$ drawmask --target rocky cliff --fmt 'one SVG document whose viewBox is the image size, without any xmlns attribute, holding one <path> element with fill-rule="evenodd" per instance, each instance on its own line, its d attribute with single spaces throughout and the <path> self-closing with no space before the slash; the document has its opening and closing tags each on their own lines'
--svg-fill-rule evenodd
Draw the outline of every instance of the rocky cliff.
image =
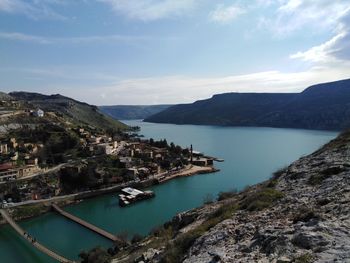
<svg viewBox="0 0 350 263">
<path fill-rule="evenodd" d="M 350 262 L 350 132 L 342 134 L 337 138 L 314 153 L 300 159 L 289 166 L 275 173 L 271 180 L 249 188 L 239 193 L 228 193 L 220 195 L 223 200 L 176 216 L 173 220 L 155 231 L 149 237 L 118 254 L 115 262 L 183 262 L 187 263 L 196 262 L 280 262 Z"/>
</svg>

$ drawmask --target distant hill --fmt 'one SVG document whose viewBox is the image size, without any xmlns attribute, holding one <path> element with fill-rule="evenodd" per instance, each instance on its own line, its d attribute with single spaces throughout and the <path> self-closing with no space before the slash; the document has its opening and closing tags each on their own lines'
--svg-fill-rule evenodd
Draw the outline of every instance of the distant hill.
<svg viewBox="0 0 350 263">
<path fill-rule="evenodd" d="M 117 105 L 113 106 L 100 106 L 99 109 L 106 114 L 107 114 L 112 117 L 121 120 L 142 119 L 143 119 L 162 111 L 170 107 L 172 105 Z"/>
<path fill-rule="evenodd" d="M 96 106 L 90 105 L 86 103 L 80 102 L 75 100 L 58 94 L 54 95 L 45 95 L 36 93 L 22 92 L 13 92 L 8 95 L 18 100 L 23 101 L 32 105 L 45 111 L 54 112 L 64 117 L 68 120 L 74 123 L 86 125 L 90 125 L 100 129 L 124 129 L 128 127 L 126 125 L 100 112 Z"/>
<path fill-rule="evenodd" d="M 339 81 L 315 85 L 308 88 L 304 91 L 300 93 L 230 93 L 215 95 L 212 98 L 195 102 L 191 104 L 184 104 L 176 105 L 145 119 L 146 122 L 185 124 L 219 125 L 230 126 L 249 126 L 272 127 L 295 128 L 331 130 L 342 130 L 350 127 L 350 79 Z"/>
</svg>

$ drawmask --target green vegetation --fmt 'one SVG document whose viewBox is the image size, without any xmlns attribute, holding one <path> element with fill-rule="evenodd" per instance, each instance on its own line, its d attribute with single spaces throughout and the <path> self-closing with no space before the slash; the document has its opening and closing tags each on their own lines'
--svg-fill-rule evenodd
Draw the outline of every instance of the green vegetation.
<svg viewBox="0 0 350 263">
<path fill-rule="evenodd" d="M 105 115 L 99 111 L 97 107 L 68 98 L 58 94 L 49 96 L 35 93 L 21 92 L 14 92 L 9 94 L 15 98 L 26 102 L 31 104 L 35 107 L 40 108 L 46 112 L 55 112 L 57 115 L 73 124 L 83 126 L 91 126 L 102 130 L 113 129 L 120 130 L 127 129 L 126 125 L 110 117 Z"/>
<path fill-rule="evenodd" d="M 297 213 L 295 215 L 293 219 L 293 222 L 294 224 L 298 222 L 307 222 L 311 220 L 312 219 L 320 219 L 320 215 L 319 215 L 313 210 L 307 207 L 301 207 Z"/>
<path fill-rule="evenodd" d="M 42 144 L 44 147 L 36 154 L 41 164 L 45 164 L 50 165 L 58 164 L 66 161 L 66 155 L 78 146 L 79 139 L 77 135 L 72 131 L 60 126 L 53 124 L 42 124 L 34 128 L 30 128 L 29 126 L 24 126 L 20 129 L 14 130 L 9 133 L 9 138 L 13 137 L 17 139 L 17 142 L 21 143 L 25 143 Z M 20 155 L 27 153 L 30 150 L 26 148 L 20 148 L 19 151 Z M 17 161 L 21 162 L 21 158 Z"/>
<path fill-rule="evenodd" d="M 342 167 L 337 166 L 335 167 L 331 167 L 327 168 L 319 173 L 318 174 L 314 174 L 309 177 L 308 182 L 309 184 L 314 186 L 317 185 L 321 184 L 323 181 L 330 177 L 334 175 L 336 175 L 344 171 L 345 169 Z"/>
<path fill-rule="evenodd" d="M 34 217 L 39 215 L 46 211 L 47 211 L 47 207 L 44 206 L 40 204 L 36 204 L 38 205 L 30 205 L 20 206 L 13 209 L 13 213 L 12 216 L 17 220 L 23 219 L 25 218 Z"/>
<path fill-rule="evenodd" d="M 293 262 L 296 263 L 310 263 L 314 262 L 314 259 L 312 255 L 308 253 L 306 253 L 304 254 L 299 256 L 295 258 Z"/>
<path fill-rule="evenodd" d="M 326 176 L 321 174 L 314 174 L 310 176 L 308 180 L 308 184 L 313 185 L 313 186 L 321 184 L 324 180 L 328 178 L 330 176 Z"/>
<path fill-rule="evenodd" d="M 266 188 L 259 189 L 255 192 L 249 194 L 243 197 L 243 198 L 240 202 L 239 209 L 243 210 L 254 211 L 261 210 L 271 206 L 273 203 L 284 196 L 283 193 L 280 192 L 272 188 Z"/>
<path fill-rule="evenodd" d="M 141 241 L 142 241 L 144 237 L 143 236 L 139 234 L 136 234 L 132 237 L 131 242 L 133 244 L 137 243 Z"/>
<path fill-rule="evenodd" d="M 208 217 L 204 222 L 194 229 L 182 234 L 171 243 L 167 246 L 166 252 L 163 257 L 161 261 L 163 263 L 174 263 L 181 262 L 183 258 L 196 239 L 203 235 L 206 232 L 219 223 L 231 217 L 232 217 L 233 213 L 237 210 L 237 205 L 230 202 L 230 203 L 223 205 L 212 213 Z"/>
<path fill-rule="evenodd" d="M 232 190 L 224 192 L 220 192 L 218 195 L 218 196 L 217 200 L 220 201 L 231 198 L 236 196 L 238 192 L 237 189 L 232 189 Z"/>
<path fill-rule="evenodd" d="M 60 181 L 62 189 L 66 193 L 95 189 L 99 188 L 101 185 L 108 186 L 110 180 L 114 177 L 114 183 L 119 182 L 126 182 L 133 178 L 128 177 L 127 171 L 124 164 L 119 161 L 118 157 L 114 156 L 109 156 L 101 155 L 87 161 L 75 164 L 61 169 L 60 174 Z"/>
<path fill-rule="evenodd" d="M 100 247 L 96 247 L 88 252 L 82 251 L 79 255 L 82 260 L 81 263 L 109 263 L 111 260 L 111 256 L 104 248 Z"/>
</svg>

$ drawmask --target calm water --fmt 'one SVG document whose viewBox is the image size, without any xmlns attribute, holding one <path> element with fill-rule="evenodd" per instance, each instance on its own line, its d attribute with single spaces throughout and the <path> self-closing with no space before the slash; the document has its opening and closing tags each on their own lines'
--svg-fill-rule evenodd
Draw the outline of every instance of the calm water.
<svg viewBox="0 0 350 263">
<path fill-rule="evenodd" d="M 208 195 L 216 197 L 219 192 L 235 188 L 240 189 L 247 185 L 255 184 L 269 178 L 272 172 L 290 163 L 303 155 L 311 153 L 322 145 L 336 136 L 336 132 L 283 129 L 259 128 L 240 128 L 205 126 L 160 124 L 143 123 L 139 121 L 126 121 L 127 124 L 141 126 L 143 135 L 157 139 L 166 138 L 168 142 L 173 142 L 185 147 L 193 144 L 194 149 L 210 155 L 225 159 L 225 163 L 217 163 L 216 166 L 222 170 L 218 173 L 201 175 L 176 180 L 152 188 L 156 193 L 156 198 L 138 203 L 130 207 L 121 209 L 118 205 L 116 194 L 103 196 L 82 202 L 77 205 L 66 208 L 70 212 L 113 233 L 127 232 L 131 235 L 135 233 L 146 234 L 154 227 L 163 223 L 179 212 L 200 206 Z M 80 251 L 100 245 L 106 247 L 110 246 L 111 242 L 53 213 L 49 213 L 41 217 L 26 221 L 20 224 L 41 242 L 61 254 L 71 259 L 76 259 Z M 0 248 L 1 262 L 9 263 L 54 262 L 34 249 L 19 237 L 7 226 L 2 226 L 0 230 Z"/>
</svg>

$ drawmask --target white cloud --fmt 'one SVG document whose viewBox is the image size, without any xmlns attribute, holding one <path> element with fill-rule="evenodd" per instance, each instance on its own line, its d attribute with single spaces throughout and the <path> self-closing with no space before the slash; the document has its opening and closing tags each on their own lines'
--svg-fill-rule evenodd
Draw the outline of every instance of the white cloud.
<svg viewBox="0 0 350 263">
<path fill-rule="evenodd" d="M 9 33 L 7 32 L 0 32 L 0 38 L 10 40 L 20 41 L 27 42 L 32 42 L 42 44 L 48 44 L 52 43 L 49 39 L 44 37 L 36 36 L 25 34 L 14 32 Z"/>
<path fill-rule="evenodd" d="M 196 1 L 194 0 L 131 0 L 96 0 L 110 5 L 116 12 L 125 16 L 129 18 L 144 21 L 152 21 L 182 15 L 186 13 L 191 10 L 194 6 Z"/>
<path fill-rule="evenodd" d="M 310 0 L 281 0 L 275 2 L 276 14 L 272 17 L 262 17 L 260 20 L 260 27 L 266 28 L 272 31 L 275 35 L 280 37 L 288 35 L 299 30 L 312 30 L 316 32 L 324 30 L 328 31 L 333 29 L 339 23 L 339 19 L 341 19 L 350 7 L 350 2 L 347 0 L 316 0 L 318 1 Z"/>
<path fill-rule="evenodd" d="M 291 55 L 290 58 L 295 59 L 301 59 L 306 61 L 317 62 L 327 62 L 337 59 L 333 56 L 334 52 L 340 51 L 336 48 L 337 44 L 338 43 L 344 39 L 347 34 L 343 31 L 326 42 L 318 46 L 313 47 L 306 51 L 302 52 L 300 51 L 296 53 Z"/>
<path fill-rule="evenodd" d="M 142 104 L 181 103 L 190 103 L 199 99 L 209 98 L 214 94 L 230 92 L 299 92 L 311 85 L 324 82 L 342 79 L 349 78 L 350 74 L 350 63 L 346 62 L 336 62 L 323 67 L 314 67 L 306 71 L 300 72 L 289 72 L 271 71 L 249 74 L 218 77 L 204 77 L 170 76 L 142 78 L 121 79 L 113 75 L 107 75 L 95 73 L 90 73 L 79 74 L 79 72 L 72 74 L 72 70 L 67 71 L 55 70 L 49 71 L 37 69 L 26 72 L 31 73 L 33 77 L 44 75 L 47 83 L 41 83 L 42 87 L 26 87 L 28 90 L 47 93 L 60 93 L 93 104 L 101 105 L 114 104 Z M 85 84 L 78 81 L 75 86 L 71 81 L 68 83 L 58 83 L 63 78 L 79 78 L 87 80 Z M 48 78 L 51 74 L 52 80 Z M 24 87 L 18 87 L 19 90 Z"/>
<path fill-rule="evenodd" d="M 33 81 L 23 86 L 14 80 L 3 81 L 0 87 L 1 91 L 24 90 L 49 94 L 59 93 L 79 100 L 98 105 L 129 104 L 135 104 L 190 103 L 197 100 L 208 98 L 215 94 L 230 92 L 299 92 L 311 85 L 350 77 L 350 62 L 337 60 L 320 66 L 315 66 L 305 71 L 295 72 L 268 71 L 248 74 L 217 77 L 194 77 L 182 75 L 123 79 L 114 72 L 96 72 L 88 68 L 63 67 L 53 68 L 0 68 L 0 78 L 4 80 L 9 73 L 21 76 L 21 80 L 30 79 Z"/>
<path fill-rule="evenodd" d="M 0 12 L 4 12 L 12 14 L 21 14 L 26 16 L 32 19 L 38 20 L 39 19 L 47 19 L 64 20 L 67 18 L 62 15 L 54 11 L 51 7 L 51 5 L 56 5 L 65 3 L 65 0 L 0 0 Z"/>
<path fill-rule="evenodd" d="M 209 16 L 212 21 L 222 23 L 228 23 L 234 20 L 239 16 L 245 13 L 246 11 L 242 8 L 236 5 L 225 6 L 223 5 L 218 5 L 215 10 L 211 12 Z"/>
<path fill-rule="evenodd" d="M 151 39 L 150 37 L 144 36 L 113 35 L 97 36 L 75 37 L 48 37 L 32 35 L 15 32 L 0 32 L 0 39 L 4 39 L 16 41 L 26 42 L 30 42 L 34 43 L 47 45 L 52 44 L 77 44 L 100 43 L 128 43 L 141 41 L 145 41 Z"/>
<path fill-rule="evenodd" d="M 342 11 L 341 15 L 338 16 L 337 21 L 334 25 L 334 29 L 335 35 L 329 40 L 319 45 L 313 47 L 305 51 L 300 51 L 290 56 L 292 58 L 301 59 L 305 61 L 316 62 L 327 63 L 339 60 L 346 60 L 350 61 L 350 7 Z"/>
<path fill-rule="evenodd" d="M 95 104 L 148 104 L 171 103 L 189 103 L 201 99 L 208 98 L 215 94 L 230 92 L 298 92 L 303 90 L 309 86 L 314 84 L 342 79 L 349 78 L 350 74 L 350 64 L 343 64 L 325 68 L 315 67 L 303 72 L 284 73 L 277 71 L 271 71 L 252 74 L 241 75 L 211 78 L 197 78 L 182 76 L 172 76 L 153 78 L 130 79 L 119 81 L 113 85 L 97 88 L 106 95 L 105 99 L 96 101 Z M 134 96 L 129 96 L 131 92 Z"/>
</svg>

